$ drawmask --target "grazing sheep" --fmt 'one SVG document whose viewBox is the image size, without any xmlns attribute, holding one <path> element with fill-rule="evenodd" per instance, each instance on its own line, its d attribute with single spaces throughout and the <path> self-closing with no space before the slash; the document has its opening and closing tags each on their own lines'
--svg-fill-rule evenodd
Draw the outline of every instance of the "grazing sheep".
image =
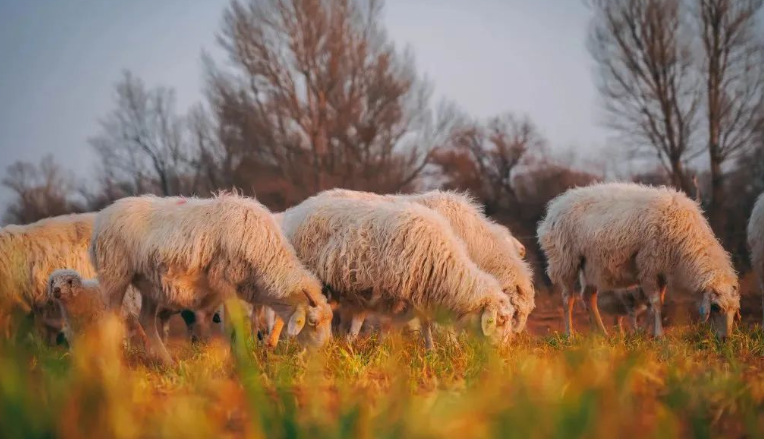
<svg viewBox="0 0 764 439">
<path fill-rule="evenodd" d="M 50 301 L 47 296 L 47 283 L 49 274 L 58 268 L 71 268 L 90 276 L 94 273 L 87 256 L 94 214 L 73 214 L 46 219 L 24 226 L 10 225 L 0 229 L 0 295 L 1 312 L 11 312 L 15 309 L 31 315 L 34 319 L 36 327 L 47 342 L 54 342 L 62 329 L 62 320 L 59 307 Z"/>
<path fill-rule="evenodd" d="M 142 196 L 121 199 L 103 210 L 96 218 L 91 249 L 91 258 L 98 274 L 98 278 L 114 309 L 121 301 L 127 287 L 132 283 L 142 294 L 141 323 L 147 334 L 152 353 L 168 364 L 173 362 L 158 335 L 155 318 L 158 306 L 198 310 L 210 309 L 224 300 L 238 296 L 250 303 L 261 303 L 272 307 L 288 324 L 288 334 L 311 346 L 322 346 L 331 335 L 331 310 L 321 292 L 321 284 L 299 261 L 268 210 L 255 200 L 234 195 L 222 195 L 212 199 Z"/>
<path fill-rule="evenodd" d="M 453 192 L 443 191 L 432 191 L 419 194 L 403 195 L 385 195 L 341 189 L 336 189 L 322 192 L 319 197 L 376 201 L 403 202 L 415 203 L 431 209 L 444 217 L 451 227 L 455 235 L 464 242 L 469 255 L 479 268 L 496 278 L 516 310 L 515 319 L 512 323 L 514 332 L 521 332 L 525 327 L 528 316 L 535 307 L 533 281 L 533 274 L 529 265 L 522 259 L 525 253 L 525 247 L 513 237 L 507 228 L 493 222 L 485 216 L 480 206 L 469 196 Z"/>
<path fill-rule="evenodd" d="M 96 280 L 90 279 L 83 279 L 77 271 L 68 269 L 60 269 L 53 272 L 49 278 L 47 293 L 50 299 L 56 302 L 60 307 L 65 322 L 64 331 L 67 340 L 71 345 L 75 342 L 77 335 L 94 326 L 108 313 L 108 306 L 106 298 Z M 128 294 L 122 307 L 121 312 L 128 329 L 128 339 L 137 335 L 144 344 L 147 338 L 137 321 L 137 314 L 140 309 L 140 298 L 135 294 Z"/>
<path fill-rule="evenodd" d="M 496 343 L 510 337 L 514 308 L 495 279 L 482 271 L 470 259 L 462 242 L 457 238 L 446 220 L 428 208 L 412 203 L 393 203 L 329 197 L 318 195 L 282 213 L 282 227 L 303 263 L 312 269 L 343 305 L 390 315 L 428 316 L 437 309 L 452 312 L 462 324 L 474 322 L 474 317 L 480 315 L 482 333 Z"/>
<path fill-rule="evenodd" d="M 602 332 L 606 332 L 597 308 L 597 290 L 603 291 L 639 284 L 649 299 L 653 316 L 653 334 L 662 336 L 661 299 L 668 283 L 698 294 L 701 300 L 700 313 L 705 320 L 711 319 L 712 326 L 721 339 L 730 334 L 739 306 L 738 280 L 729 257 L 717 240 L 695 201 L 681 193 L 666 187 L 656 188 L 637 184 L 609 183 L 569 190 L 549 203 L 546 216 L 537 229 L 539 241 L 548 259 L 548 274 L 551 280 L 562 288 L 566 332 L 571 336 L 573 332 L 571 316 L 575 281 L 582 272 L 582 295 L 588 307 L 591 320 Z"/>
<path fill-rule="evenodd" d="M 752 267 L 758 278 L 760 283 L 762 298 L 762 306 L 764 310 L 764 194 L 760 195 L 755 204 L 747 228 L 747 239 L 750 252 Z"/>
</svg>

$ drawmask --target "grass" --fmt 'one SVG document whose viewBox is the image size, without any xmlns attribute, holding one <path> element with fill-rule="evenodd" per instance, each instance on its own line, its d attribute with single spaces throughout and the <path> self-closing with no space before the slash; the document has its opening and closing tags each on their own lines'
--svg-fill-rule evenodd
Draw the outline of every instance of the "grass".
<svg viewBox="0 0 764 439">
<path fill-rule="evenodd" d="M 764 336 L 759 329 L 738 331 L 730 340 L 721 344 L 700 327 L 674 328 L 660 341 L 639 334 L 606 338 L 581 336 L 572 341 L 558 335 L 544 338 L 525 336 L 498 350 L 463 334 L 455 341 L 436 335 L 437 349 L 427 353 L 418 340 L 393 336 L 360 340 L 352 345 L 336 339 L 318 353 L 306 354 L 289 342 L 269 352 L 251 340 L 237 337 L 233 344 L 217 342 L 201 347 L 183 345 L 172 350 L 178 361 L 174 367 L 163 368 L 146 361 L 139 351 L 123 347 L 121 326 L 112 320 L 78 340 L 71 351 L 47 347 L 35 340 L 0 340 L 0 430 L 4 438 L 72 438 L 221 437 L 288 438 L 311 437 L 350 438 L 521 437 L 526 438 L 611 437 L 763 437 L 764 427 Z"/>
</svg>

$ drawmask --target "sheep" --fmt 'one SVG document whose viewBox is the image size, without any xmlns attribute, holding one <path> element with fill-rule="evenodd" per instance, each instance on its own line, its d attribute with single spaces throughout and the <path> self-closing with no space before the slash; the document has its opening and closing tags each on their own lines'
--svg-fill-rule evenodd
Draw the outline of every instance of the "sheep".
<svg viewBox="0 0 764 439">
<path fill-rule="evenodd" d="M 71 268 L 90 276 L 94 273 L 87 256 L 94 214 L 73 214 L 46 219 L 27 225 L 10 225 L 0 229 L 0 288 L 2 311 L 11 313 L 15 309 L 32 316 L 36 327 L 46 341 L 52 343 L 56 340 L 62 328 L 62 320 L 59 307 L 47 299 L 47 283 L 49 274 L 54 270 L 60 268 Z"/>
<path fill-rule="evenodd" d="M 210 309 L 212 305 L 237 296 L 252 304 L 261 303 L 272 307 L 288 325 L 288 334 L 309 347 L 321 347 L 330 336 L 332 312 L 321 291 L 321 284 L 300 262 L 268 210 L 255 200 L 232 194 L 223 194 L 211 199 L 145 196 L 124 198 L 101 211 L 96 217 L 90 253 L 99 280 L 114 309 L 122 300 L 128 285 L 133 284 L 142 294 L 142 306 L 139 319 L 148 337 L 151 354 L 169 365 L 173 362 L 157 332 L 155 315 L 159 306 L 197 310 Z"/>
<path fill-rule="evenodd" d="M 65 322 L 64 333 L 70 345 L 74 344 L 77 336 L 100 322 L 108 312 L 107 300 L 97 281 L 93 279 L 83 279 L 77 271 L 69 269 L 60 269 L 53 272 L 49 277 L 47 292 L 48 298 L 59 305 Z M 137 321 L 137 316 L 140 309 L 140 297 L 136 294 L 127 294 L 121 310 L 122 315 L 128 329 L 128 339 L 137 334 L 145 344 L 146 337 Z"/>
<path fill-rule="evenodd" d="M 429 317 L 436 307 L 454 313 L 461 324 L 473 323 L 476 316 L 480 315 L 482 333 L 493 342 L 502 342 L 511 335 L 514 309 L 507 295 L 503 293 L 497 280 L 484 272 L 469 258 L 463 242 L 456 237 L 447 221 L 432 210 L 413 203 L 390 203 L 317 195 L 285 211 L 281 219 L 282 228 L 303 263 L 315 273 L 343 305 L 390 315 L 418 316 Z"/>
<path fill-rule="evenodd" d="M 522 259 L 525 254 L 525 247 L 513 236 L 507 228 L 493 222 L 485 216 L 480 206 L 469 196 L 453 192 L 436 190 L 419 194 L 403 195 L 385 195 L 341 189 L 334 189 L 323 192 L 318 196 L 336 198 L 345 198 L 375 201 L 404 202 L 416 203 L 431 209 L 444 217 L 451 227 L 456 236 L 464 242 L 470 258 L 484 271 L 496 277 L 516 311 L 513 329 L 516 333 L 524 330 L 528 316 L 535 307 L 533 280 L 533 274 L 529 265 Z"/>
<path fill-rule="evenodd" d="M 723 338 L 730 334 L 740 304 L 737 275 L 732 266 L 729 256 L 716 239 L 697 203 L 678 191 L 664 187 L 659 188 L 629 183 L 604 183 L 569 190 L 551 201 L 547 207 L 547 214 L 538 227 L 538 240 L 548 260 L 547 273 L 554 284 L 561 286 L 564 308 L 565 331 L 569 335 L 573 335 L 571 314 L 574 298 L 572 294 L 577 276 L 582 273 L 581 294 L 588 306 L 590 318 L 602 333 L 606 333 L 597 306 L 597 292 L 639 284 L 649 299 L 653 317 L 653 333 L 657 338 L 662 335 L 660 302 L 667 284 L 694 292 L 701 297 L 700 314 L 704 321 L 709 319 L 718 337 Z"/>
<path fill-rule="evenodd" d="M 754 205 L 747 229 L 747 239 L 750 252 L 750 256 L 752 267 L 758 278 L 762 292 L 762 307 L 764 311 L 764 194 L 761 194 Z"/>
</svg>

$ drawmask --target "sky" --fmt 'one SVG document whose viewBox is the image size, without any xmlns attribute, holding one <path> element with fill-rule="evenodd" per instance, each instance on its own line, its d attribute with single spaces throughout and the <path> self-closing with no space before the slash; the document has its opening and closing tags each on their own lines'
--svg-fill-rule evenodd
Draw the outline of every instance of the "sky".
<svg viewBox="0 0 764 439">
<path fill-rule="evenodd" d="M 222 60 L 215 38 L 227 0 L 80 0 L 32 1 L 0 0 L 0 174 L 17 159 L 35 162 L 50 153 L 79 179 L 93 175 L 93 154 L 87 140 L 98 131 L 98 120 L 112 109 L 115 83 L 125 68 L 131 70 L 149 86 L 171 86 L 176 90 L 178 109 L 182 111 L 202 99 L 202 50 Z M 589 12 L 581 0 L 387 0 L 384 19 L 390 38 L 402 48 L 409 47 L 414 53 L 419 71 L 432 81 L 436 99 L 445 98 L 457 104 L 474 117 L 487 117 L 506 112 L 528 115 L 555 148 L 599 147 L 606 142 L 586 41 Z M 10 197 L 7 191 L 0 187 L 0 210 Z"/>
</svg>

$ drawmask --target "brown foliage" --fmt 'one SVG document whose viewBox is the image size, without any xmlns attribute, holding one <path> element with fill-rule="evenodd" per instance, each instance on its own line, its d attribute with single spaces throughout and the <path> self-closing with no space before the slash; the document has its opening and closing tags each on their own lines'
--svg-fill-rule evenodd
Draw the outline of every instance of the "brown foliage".
<svg viewBox="0 0 764 439">
<path fill-rule="evenodd" d="M 234 0 L 226 10 L 218 40 L 230 58 L 231 69 L 223 70 L 208 61 L 207 68 L 209 101 L 218 128 L 218 148 L 229 167 L 233 183 L 266 199 L 281 198 L 286 203 L 295 202 L 318 191 L 336 186 L 390 192 L 401 190 L 411 185 L 429 162 L 434 118 L 428 107 L 430 89 L 417 76 L 411 56 L 398 52 L 379 26 L 381 2 L 341 0 L 253 0 L 243 3 Z M 279 183 L 266 183 L 279 178 Z"/>
<path fill-rule="evenodd" d="M 528 165 L 545 150 L 546 141 L 527 117 L 520 118 L 507 114 L 502 116 L 492 118 L 486 124 L 474 123 L 454 131 L 447 145 L 436 152 L 434 162 L 440 167 L 445 178 L 444 187 L 451 189 L 468 190 L 483 201 L 490 211 L 517 206 L 518 196 L 515 184 L 515 178 L 521 168 Z"/>
<path fill-rule="evenodd" d="M 18 161 L 7 168 L 5 176 L 2 180 L 2 184 L 13 192 L 15 199 L 7 208 L 4 217 L 4 222 L 15 224 L 28 224 L 48 217 L 82 211 L 83 207 L 77 201 L 72 198 L 75 192 L 74 179 L 55 162 L 52 156 L 45 156 L 38 165 L 22 161 Z"/>
</svg>

